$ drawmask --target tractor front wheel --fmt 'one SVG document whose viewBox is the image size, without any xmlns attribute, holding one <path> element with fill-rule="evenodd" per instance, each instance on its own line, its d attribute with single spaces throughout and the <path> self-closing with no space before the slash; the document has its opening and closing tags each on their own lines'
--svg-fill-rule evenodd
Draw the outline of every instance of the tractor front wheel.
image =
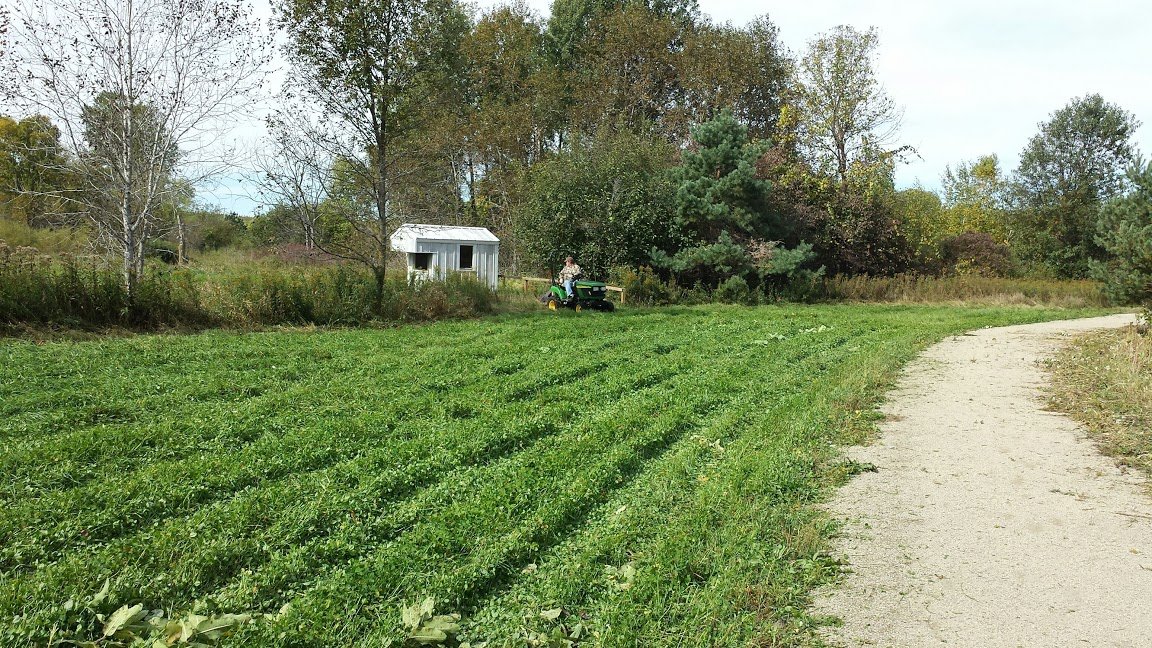
<svg viewBox="0 0 1152 648">
<path fill-rule="evenodd" d="M 554 297 L 550 297 L 547 302 L 547 306 L 549 310 L 556 311 L 558 308 L 558 300 Z"/>
</svg>

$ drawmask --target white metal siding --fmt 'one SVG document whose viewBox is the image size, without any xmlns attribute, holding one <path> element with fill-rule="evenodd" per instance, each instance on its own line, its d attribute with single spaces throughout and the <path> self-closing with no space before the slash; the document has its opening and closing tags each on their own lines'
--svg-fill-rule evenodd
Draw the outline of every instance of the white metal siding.
<svg viewBox="0 0 1152 648">
<path fill-rule="evenodd" d="M 391 239 L 393 249 L 408 253 L 408 272 L 410 277 L 442 279 L 455 272 L 474 274 L 477 279 L 495 290 L 498 286 L 499 266 L 499 241 L 489 230 L 481 228 L 404 224 L 393 232 Z M 473 245 L 473 267 L 469 270 L 459 270 L 460 245 Z M 412 264 L 412 253 L 430 253 L 432 257 L 428 272 L 416 270 Z"/>
<path fill-rule="evenodd" d="M 449 243 L 417 239 L 414 252 L 433 253 L 430 275 L 442 280 L 450 273 L 458 271 L 460 257 L 459 250 L 461 244 L 473 246 L 473 270 L 462 272 L 469 273 L 474 272 L 477 280 L 486 283 L 493 289 L 497 288 L 499 265 L 498 257 L 499 245 L 494 243 L 472 242 L 459 243 L 455 242 Z"/>
</svg>

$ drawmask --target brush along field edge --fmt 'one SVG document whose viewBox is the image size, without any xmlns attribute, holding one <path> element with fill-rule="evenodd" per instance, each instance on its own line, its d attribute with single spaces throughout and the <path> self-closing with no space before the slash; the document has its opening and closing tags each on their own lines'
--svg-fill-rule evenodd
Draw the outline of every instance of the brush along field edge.
<svg viewBox="0 0 1152 648">
<path fill-rule="evenodd" d="M 827 635 L 835 645 L 923 646 L 941 644 L 967 646 L 1145 646 L 1152 633 L 1152 611 L 1152 505 L 1141 474 L 1121 470 L 1101 454 L 1074 422 L 1045 408 L 1045 361 L 1069 335 L 1095 329 L 1127 326 L 1135 319 L 1128 314 L 1109 317 L 981 330 L 938 343 L 908 367 L 883 409 L 888 417 L 875 444 L 849 450 L 851 459 L 877 468 L 854 478 L 828 505 L 834 516 L 846 520 L 837 550 L 848 570 L 841 587 L 828 591 L 817 608 L 844 621 Z"/>
<path fill-rule="evenodd" d="M 1105 453 L 1113 457 L 1122 465 L 1137 468 L 1152 476 L 1152 335 L 1138 333 L 1138 326 L 1124 329 L 1103 331 L 1079 338 L 1059 354 L 1052 366 L 1054 386 L 1052 406 L 1084 424 Z"/>
<path fill-rule="evenodd" d="M 97 619 L 64 607 L 112 582 L 108 606 L 142 603 L 149 609 L 284 613 L 241 630 L 234 646 L 387 645 L 405 640 L 401 608 L 435 596 L 438 613 L 463 613 L 458 639 L 520 644 L 559 634 L 587 645 L 745 645 L 750 641 L 797 642 L 810 635 L 807 592 L 835 571 L 820 547 L 830 528 L 817 508 L 835 445 L 853 439 L 870 404 L 903 361 L 940 336 L 990 324 L 1068 317 L 1068 311 L 825 306 L 770 308 L 709 307 L 584 316 L 519 316 L 380 331 L 221 333 L 38 345 L 16 342 L 0 345 L 0 597 L 0 645 L 42 645 L 49 636 L 79 638 L 101 632 Z"/>
</svg>

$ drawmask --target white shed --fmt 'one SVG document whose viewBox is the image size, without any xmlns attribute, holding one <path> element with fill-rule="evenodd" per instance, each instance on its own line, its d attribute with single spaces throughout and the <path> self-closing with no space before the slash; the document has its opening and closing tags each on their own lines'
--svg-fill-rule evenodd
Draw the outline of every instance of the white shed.
<svg viewBox="0 0 1152 648">
<path fill-rule="evenodd" d="M 474 273 L 477 280 L 487 284 L 493 289 L 497 289 L 498 273 L 499 239 L 486 228 L 421 224 L 403 224 L 395 230 L 391 236 L 392 249 L 406 253 L 409 278 L 423 279 L 434 278 L 441 279 L 453 272 Z"/>
</svg>

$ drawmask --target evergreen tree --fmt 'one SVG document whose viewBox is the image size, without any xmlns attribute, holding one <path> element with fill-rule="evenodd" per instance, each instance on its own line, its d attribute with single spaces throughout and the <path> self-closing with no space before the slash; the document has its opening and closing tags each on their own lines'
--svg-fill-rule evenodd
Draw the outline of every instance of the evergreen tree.
<svg viewBox="0 0 1152 648">
<path fill-rule="evenodd" d="M 702 282 L 712 287 L 733 276 L 759 280 L 773 274 L 787 274 L 808 258 L 808 247 L 802 245 L 800 254 L 782 249 L 778 244 L 784 233 L 780 220 L 774 217 L 769 207 L 771 183 L 757 176 L 756 164 L 767 148 L 762 142 L 749 142 L 746 129 L 728 111 L 692 130 L 695 146 L 683 153 L 682 164 L 672 174 L 677 188 L 675 196 L 675 249 L 655 252 L 654 257 L 658 264 L 672 271 L 687 283 Z"/>
<path fill-rule="evenodd" d="M 1112 257 L 1106 261 L 1093 264 L 1093 275 L 1104 283 L 1106 292 L 1110 298 L 1119 303 L 1143 302 L 1152 304 L 1152 163 L 1135 165 L 1127 175 L 1134 188 L 1127 194 L 1109 201 L 1101 210 L 1095 241 Z"/>
</svg>

